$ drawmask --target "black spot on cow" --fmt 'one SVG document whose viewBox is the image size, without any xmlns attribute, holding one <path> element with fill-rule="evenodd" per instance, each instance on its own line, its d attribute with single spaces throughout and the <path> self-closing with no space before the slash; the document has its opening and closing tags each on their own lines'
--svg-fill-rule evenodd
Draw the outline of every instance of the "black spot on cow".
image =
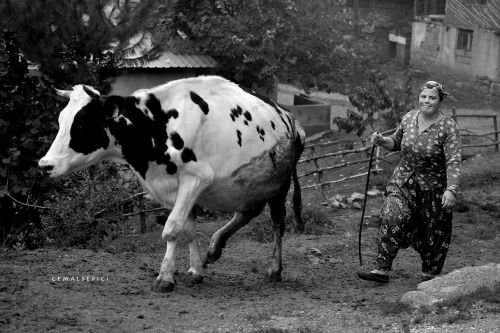
<svg viewBox="0 0 500 333">
<path fill-rule="evenodd" d="M 240 130 L 238 130 L 236 131 L 237 135 L 237 142 L 240 147 L 242 146 L 242 134 Z"/>
<path fill-rule="evenodd" d="M 271 126 L 274 131 L 275 129 L 275 124 L 272 120 L 271 122 Z"/>
<path fill-rule="evenodd" d="M 166 138 L 165 129 L 165 119 L 162 115 L 161 108 L 158 107 L 159 103 L 155 102 L 156 97 L 149 96 L 146 105 L 155 118 L 155 121 L 145 115 L 137 106 L 140 100 L 136 97 L 130 97 L 110 96 L 104 103 L 104 113 L 109 117 L 108 126 L 110 131 L 122 148 L 122 152 L 125 160 L 144 178 L 148 168 L 149 161 L 153 161 L 158 160 L 164 162 L 165 156 L 161 151 L 165 145 Z M 118 109 L 118 115 L 114 115 L 117 109 Z"/>
<path fill-rule="evenodd" d="M 197 160 L 197 159 L 194 153 L 191 149 L 187 148 L 186 148 L 182 151 L 181 155 L 182 161 L 185 163 L 192 161 L 196 162 Z"/>
<path fill-rule="evenodd" d="M 168 162 L 166 168 L 167 173 L 171 175 L 175 174 L 177 172 L 177 168 L 176 164 L 175 164 L 172 162 Z"/>
<path fill-rule="evenodd" d="M 233 114 L 230 114 L 230 116 L 233 122 L 234 122 L 236 118 L 235 117 Z"/>
<path fill-rule="evenodd" d="M 181 150 L 184 146 L 184 142 L 180 135 L 176 132 L 172 132 L 170 135 L 170 139 L 172 140 L 173 147 L 178 150 Z"/>
<path fill-rule="evenodd" d="M 77 152 L 84 154 L 89 154 L 100 149 L 106 149 L 109 145 L 110 141 L 105 131 L 106 123 L 106 118 L 102 111 L 102 107 L 98 98 L 96 98 L 91 100 L 91 102 L 85 106 L 75 115 L 70 131 L 70 148 Z"/>
<path fill-rule="evenodd" d="M 254 91 L 249 89 L 242 86 L 240 86 L 244 91 L 258 98 L 265 103 L 273 107 L 278 114 L 281 120 L 287 129 L 288 132 L 292 131 L 291 130 L 290 126 L 283 117 L 283 113 L 281 109 L 285 110 L 286 112 L 286 109 L 279 105 L 269 98 L 265 96 L 259 94 Z"/>
<path fill-rule="evenodd" d="M 166 112 L 166 117 L 167 123 L 171 118 L 176 119 L 177 119 L 179 115 L 178 111 L 176 109 L 172 109 Z"/>
<path fill-rule="evenodd" d="M 243 112 L 242 108 L 238 105 L 237 104 L 236 108 L 231 109 L 231 118 L 233 119 L 239 118 L 243 113 Z"/>
<path fill-rule="evenodd" d="M 265 141 L 264 137 L 265 133 L 264 129 L 260 128 L 260 126 L 256 126 L 256 129 L 258 133 L 261 140 L 264 141 Z"/>
<path fill-rule="evenodd" d="M 269 152 L 269 156 L 271 161 L 274 168 L 275 170 L 276 168 L 276 152 L 274 150 L 270 150 Z"/>
<path fill-rule="evenodd" d="M 245 120 L 244 123 L 247 127 L 249 124 L 247 120 Z"/>
<path fill-rule="evenodd" d="M 191 99 L 194 103 L 198 105 L 204 114 L 207 115 L 209 112 L 209 107 L 205 100 L 199 96 L 199 95 L 194 92 L 191 91 L 190 93 Z"/>
<path fill-rule="evenodd" d="M 250 113 L 247 111 L 245 111 L 243 115 L 245 116 L 246 120 L 251 121 L 252 121 L 252 117 Z"/>
<path fill-rule="evenodd" d="M 166 142 L 168 137 L 166 130 L 166 125 L 169 119 L 169 114 L 164 112 L 161 107 L 161 104 L 154 94 L 151 93 L 147 95 L 147 99 L 145 103 L 146 106 L 153 116 L 152 127 L 152 138 L 154 142 L 153 152 L 155 161 L 159 164 L 166 164 L 165 156 L 165 152 L 167 149 Z M 176 110 L 172 110 L 176 112 Z"/>
</svg>

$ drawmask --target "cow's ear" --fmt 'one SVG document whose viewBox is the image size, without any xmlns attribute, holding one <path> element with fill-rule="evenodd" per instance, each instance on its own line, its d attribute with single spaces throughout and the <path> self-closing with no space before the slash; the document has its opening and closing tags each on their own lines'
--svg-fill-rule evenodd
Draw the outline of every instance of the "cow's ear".
<svg viewBox="0 0 500 333">
<path fill-rule="evenodd" d="M 72 91 L 70 90 L 60 90 L 52 86 L 52 88 L 56 95 L 57 95 L 66 99 L 70 99 L 70 95 Z"/>
<path fill-rule="evenodd" d="M 103 107 L 106 119 L 114 118 L 121 114 L 124 106 L 124 97 L 120 96 L 116 96 L 115 95 L 104 98 Z"/>
</svg>

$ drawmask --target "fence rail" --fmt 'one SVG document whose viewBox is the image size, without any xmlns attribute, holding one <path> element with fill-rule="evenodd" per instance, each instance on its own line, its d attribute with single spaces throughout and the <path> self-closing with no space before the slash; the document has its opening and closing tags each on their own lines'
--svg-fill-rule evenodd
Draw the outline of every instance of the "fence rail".
<svg viewBox="0 0 500 333">
<path fill-rule="evenodd" d="M 464 145 L 461 147 L 467 148 L 486 147 L 495 146 L 495 151 L 499 152 L 500 148 L 500 144 L 499 135 L 500 131 L 498 129 L 497 118 L 497 114 L 456 114 L 456 108 L 452 107 L 452 117 L 455 121 L 459 118 L 491 118 L 493 122 L 493 131 L 488 133 L 481 134 L 473 133 L 465 133 L 460 135 L 464 136 L 468 136 L 483 137 L 494 142 L 485 144 L 474 144 Z M 494 139 L 487 136 L 494 135 Z M 466 130 L 465 128 L 460 130 Z"/>
</svg>

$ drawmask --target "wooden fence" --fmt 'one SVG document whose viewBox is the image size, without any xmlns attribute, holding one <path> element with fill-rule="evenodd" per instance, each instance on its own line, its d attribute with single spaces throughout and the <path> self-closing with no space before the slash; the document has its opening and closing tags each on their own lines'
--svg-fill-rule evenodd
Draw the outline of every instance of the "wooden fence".
<svg viewBox="0 0 500 333">
<path fill-rule="evenodd" d="M 310 170 L 298 175 L 298 179 L 310 176 L 316 175 L 316 183 L 310 185 L 302 186 L 301 189 L 315 189 L 319 188 L 323 197 L 328 201 L 329 197 L 327 187 L 331 185 L 361 177 L 366 176 L 368 172 L 367 170 L 363 172 L 333 180 L 325 180 L 325 171 L 337 170 L 354 165 L 365 164 L 366 169 L 368 169 L 368 163 L 370 159 L 368 155 L 371 149 L 371 145 L 365 145 L 366 140 L 354 139 L 342 139 L 337 140 L 307 145 L 305 148 L 305 156 L 297 163 L 301 164 L 313 162 L 314 169 Z M 318 154 L 315 153 L 319 148 L 332 147 L 348 143 L 360 143 L 362 147 Z M 345 161 L 331 165 L 321 166 L 320 161 L 328 158 L 337 157 L 343 157 L 356 155 L 365 153 L 365 156 L 351 161 Z M 376 172 L 383 170 L 379 166 L 380 161 L 385 161 L 389 157 L 399 153 L 400 152 L 389 152 L 382 155 L 378 146 L 373 161 L 375 167 L 371 171 Z M 396 129 L 392 129 L 381 133 L 385 135 L 392 133 Z"/>
<path fill-rule="evenodd" d="M 489 140 L 493 142 L 483 144 L 467 144 L 463 145 L 463 148 L 473 148 L 488 147 L 495 146 L 495 151 L 499 152 L 499 147 L 500 143 L 499 138 L 499 133 L 496 114 L 457 114 L 455 106 L 451 109 L 453 114 L 452 116 L 457 122 L 459 118 L 491 118 L 493 122 L 493 131 L 481 134 L 473 132 L 467 129 L 461 129 L 461 137 L 481 137 Z M 493 135 L 493 138 L 489 137 Z"/>
</svg>

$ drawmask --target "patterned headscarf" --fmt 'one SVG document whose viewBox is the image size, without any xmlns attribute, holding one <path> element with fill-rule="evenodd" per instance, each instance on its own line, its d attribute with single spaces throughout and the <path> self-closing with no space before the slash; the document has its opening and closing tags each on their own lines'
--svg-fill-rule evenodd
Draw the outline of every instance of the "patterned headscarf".
<svg viewBox="0 0 500 333">
<path fill-rule="evenodd" d="M 440 101 L 441 101 L 445 98 L 443 97 L 449 95 L 449 93 L 444 89 L 443 85 L 435 81 L 428 81 L 421 85 L 419 91 L 420 92 L 425 89 L 434 89 L 438 92 Z"/>
</svg>

